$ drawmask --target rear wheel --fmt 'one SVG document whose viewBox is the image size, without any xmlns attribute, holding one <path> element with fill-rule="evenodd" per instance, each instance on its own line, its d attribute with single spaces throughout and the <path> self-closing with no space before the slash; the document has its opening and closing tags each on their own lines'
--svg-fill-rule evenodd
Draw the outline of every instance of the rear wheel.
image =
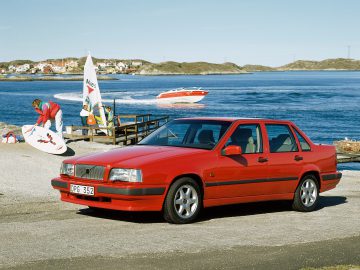
<svg viewBox="0 0 360 270">
<path fill-rule="evenodd" d="M 305 212 L 313 211 L 316 207 L 318 203 L 319 197 L 319 190 L 317 178 L 313 175 L 305 175 L 301 180 L 299 185 L 296 190 L 292 207 L 293 207 L 293 209 L 298 211 Z"/>
<path fill-rule="evenodd" d="M 198 184 L 192 178 L 184 177 L 179 179 L 171 185 L 167 195 L 164 203 L 164 207 L 163 211 L 165 220 L 171 223 L 180 224 L 190 223 L 196 219 L 202 207 L 202 196 L 200 188 Z"/>
</svg>

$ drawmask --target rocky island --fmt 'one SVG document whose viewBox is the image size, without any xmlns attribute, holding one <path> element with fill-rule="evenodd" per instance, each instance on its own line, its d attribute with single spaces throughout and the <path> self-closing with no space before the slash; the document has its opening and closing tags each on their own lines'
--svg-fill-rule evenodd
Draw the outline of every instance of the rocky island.
<svg viewBox="0 0 360 270">
<path fill-rule="evenodd" d="M 137 74 L 142 75 L 199 75 L 222 74 L 235 74 L 248 73 L 240 67 L 233 63 L 216 64 L 212 63 L 202 62 L 193 62 L 189 63 L 185 62 L 181 63 L 177 62 L 169 62 L 171 61 L 157 64 L 152 63 L 142 66 L 137 72 Z"/>
<path fill-rule="evenodd" d="M 338 70 L 360 70 L 360 61 L 358 60 L 344 58 L 328 59 L 321 61 L 300 60 L 278 67 L 272 67 L 261 65 L 248 65 L 240 66 L 230 62 L 223 63 L 193 62 L 178 62 L 170 61 L 159 63 L 152 63 L 148 61 L 140 59 L 109 59 L 93 58 L 94 64 L 98 74 L 116 74 L 151 75 L 199 75 L 222 74 L 242 74 L 250 72 L 291 71 Z M 52 59 L 36 62 L 29 60 L 18 60 L 7 62 L 0 62 L 0 81 L 13 81 L 44 80 L 48 81 L 59 80 L 63 81 L 72 80 L 82 80 L 82 74 L 85 58 L 65 58 L 63 59 Z M 115 77 L 107 76 L 103 77 L 99 76 L 99 80 L 110 80 Z"/>
</svg>

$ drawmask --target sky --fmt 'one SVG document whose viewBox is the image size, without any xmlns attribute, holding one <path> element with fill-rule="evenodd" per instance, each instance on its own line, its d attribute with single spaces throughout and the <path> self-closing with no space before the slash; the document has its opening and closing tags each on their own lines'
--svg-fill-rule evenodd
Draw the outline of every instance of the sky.
<svg viewBox="0 0 360 270">
<path fill-rule="evenodd" d="M 175 61 L 183 62 L 202 61 L 218 63 L 233 62 L 239 65 L 252 64 L 279 66 L 298 60 L 319 60 L 342 57 L 347 58 L 350 47 L 350 58 L 360 59 L 360 0 L 240 0 L 235 1 L 229 0 L 135 0 L 131 1 L 113 0 L 0 0 L 0 62 L 18 59 L 42 60 L 50 58 L 81 57 L 86 55 L 89 50 L 95 58 L 144 59 L 152 62 Z"/>
</svg>

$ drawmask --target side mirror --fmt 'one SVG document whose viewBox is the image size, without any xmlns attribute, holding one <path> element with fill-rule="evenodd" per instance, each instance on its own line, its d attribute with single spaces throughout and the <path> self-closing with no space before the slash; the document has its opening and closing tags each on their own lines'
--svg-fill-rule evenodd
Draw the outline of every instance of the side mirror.
<svg viewBox="0 0 360 270">
<path fill-rule="evenodd" d="M 226 147 L 221 151 L 222 155 L 227 156 L 236 155 L 240 155 L 242 154 L 242 150 L 240 146 L 234 145 L 230 145 Z"/>
</svg>

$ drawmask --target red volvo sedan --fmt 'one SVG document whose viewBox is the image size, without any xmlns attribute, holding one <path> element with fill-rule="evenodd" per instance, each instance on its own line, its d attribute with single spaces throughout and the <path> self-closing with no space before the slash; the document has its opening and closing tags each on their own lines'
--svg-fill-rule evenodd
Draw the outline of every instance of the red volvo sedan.
<svg viewBox="0 0 360 270">
<path fill-rule="evenodd" d="M 342 175 L 337 170 L 336 152 L 333 146 L 315 144 L 297 127 L 290 121 L 259 119 L 214 118 L 185 118 L 175 120 L 166 124 L 145 138 L 137 145 L 112 150 L 107 152 L 72 158 L 64 161 L 61 167 L 60 176 L 52 180 L 52 186 L 60 191 L 62 201 L 85 205 L 94 208 L 103 208 L 130 211 L 162 211 L 165 219 L 172 223 L 188 223 L 194 221 L 203 207 L 271 200 L 292 200 L 294 209 L 300 211 L 313 211 L 319 202 L 319 193 L 332 189 L 338 184 Z"/>
</svg>

